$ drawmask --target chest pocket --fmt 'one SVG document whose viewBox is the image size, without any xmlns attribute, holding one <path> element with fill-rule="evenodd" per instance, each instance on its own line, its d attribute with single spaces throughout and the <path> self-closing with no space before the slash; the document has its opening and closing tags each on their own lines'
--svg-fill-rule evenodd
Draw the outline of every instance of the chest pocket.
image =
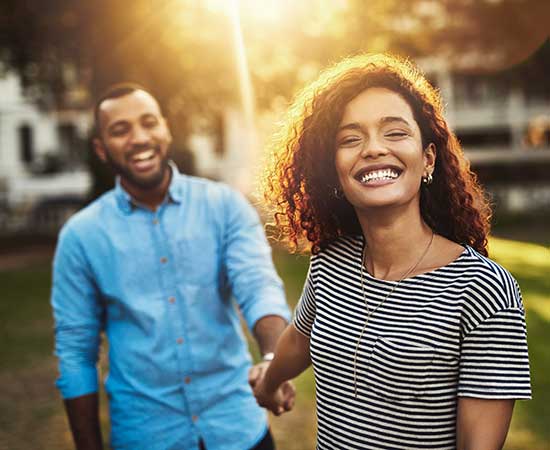
<svg viewBox="0 0 550 450">
<path fill-rule="evenodd" d="M 392 401 L 399 401 L 421 397 L 426 387 L 426 383 L 430 373 L 434 356 L 434 348 L 427 346 L 416 346 L 404 345 L 400 342 L 379 336 L 366 369 L 365 389 L 373 391 L 377 394 Z"/>
</svg>

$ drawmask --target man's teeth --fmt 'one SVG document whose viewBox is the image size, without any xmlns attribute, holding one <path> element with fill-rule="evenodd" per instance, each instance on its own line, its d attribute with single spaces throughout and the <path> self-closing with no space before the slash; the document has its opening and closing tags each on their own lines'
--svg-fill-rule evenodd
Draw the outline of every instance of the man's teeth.
<svg viewBox="0 0 550 450">
<path fill-rule="evenodd" d="M 389 180 L 396 179 L 399 175 L 395 170 L 391 169 L 383 169 L 381 170 L 377 170 L 366 173 L 362 176 L 360 181 L 363 183 L 368 183 L 373 181 L 384 180 Z"/>
<path fill-rule="evenodd" d="M 143 161 L 150 159 L 154 156 L 155 152 L 154 150 L 150 150 L 148 151 L 142 152 L 137 154 L 132 157 L 133 161 L 138 161 L 136 162 Z"/>
</svg>

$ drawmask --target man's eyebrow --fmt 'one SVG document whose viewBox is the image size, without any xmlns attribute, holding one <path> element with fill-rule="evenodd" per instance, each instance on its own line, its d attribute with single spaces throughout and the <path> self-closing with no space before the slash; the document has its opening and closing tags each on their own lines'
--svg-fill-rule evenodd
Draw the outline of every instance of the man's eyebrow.
<svg viewBox="0 0 550 450">
<path fill-rule="evenodd" d="M 107 128 L 109 130 L 118 126 L 124 125 L 128 125 L 129 121 L 125 119 L 120 119 L 115 122 L 109 125 Z M 139 118 L 139 120 L 154 118 L 157 119 L 157 117 L 154 113 L 150 113 L 149 112 L 142 114 Z"/>
</svg>

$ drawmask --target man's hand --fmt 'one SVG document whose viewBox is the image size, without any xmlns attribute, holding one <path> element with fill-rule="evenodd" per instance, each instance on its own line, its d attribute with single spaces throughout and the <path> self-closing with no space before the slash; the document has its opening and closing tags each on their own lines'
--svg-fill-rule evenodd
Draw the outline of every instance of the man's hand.
<svg viewBox="0 0 550 450">
<path fill-rule="evenodd" d="M 267 391 L 264 381 L 264 376 L 271 362 L 265 361 L 252 367 L 249 372 L 249 383 L 253 390 L 257 401 L 259 405 L 268 409 L 277 416 L 292 409 L 294 405 L 296 392 L 293 383 L 289 381 L 284 382 L 273 392 Z"/>
<path fill-rule="evenodd" d="M 251 367 L 249 371 L 248 378 L 249 385 L 254 389 L 259 380 L 263 378 L 268 367 L 269 367 L 270 361 L 263 361 Z"/>
</svg>

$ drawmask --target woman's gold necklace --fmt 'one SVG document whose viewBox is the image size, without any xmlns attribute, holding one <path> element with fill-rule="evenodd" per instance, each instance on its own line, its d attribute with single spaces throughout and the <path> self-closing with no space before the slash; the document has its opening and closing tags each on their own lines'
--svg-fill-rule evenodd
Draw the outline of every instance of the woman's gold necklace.
<svg viewBox="0 0 550 450">
<path fill-rule="evenodd" d="M 374 309 L 370 310 L 368 304 L 364 287 L 364 267 L 366 263 L 366 245 L 362 253 L 360 272 L 361 290 L 367 313 L 366 318 L 357 342 L 353 360 L 353 373 L 354 393 L 354 397 L 357 398 L 358 387 L 357 384 L 357 361 L 358 351 L 365 331 L 372 315 L 381 307 L 397 288 L 403 280 L 409 276 L 420 264 L 423 260 L 431 247 L 434 237 L 434 233 L 433 231 L 429 242 L 426 248 L 416 263 L 408 269 L 406 273 L 400 278 L 390 291 L 378 304 Z"/>
</svg>

